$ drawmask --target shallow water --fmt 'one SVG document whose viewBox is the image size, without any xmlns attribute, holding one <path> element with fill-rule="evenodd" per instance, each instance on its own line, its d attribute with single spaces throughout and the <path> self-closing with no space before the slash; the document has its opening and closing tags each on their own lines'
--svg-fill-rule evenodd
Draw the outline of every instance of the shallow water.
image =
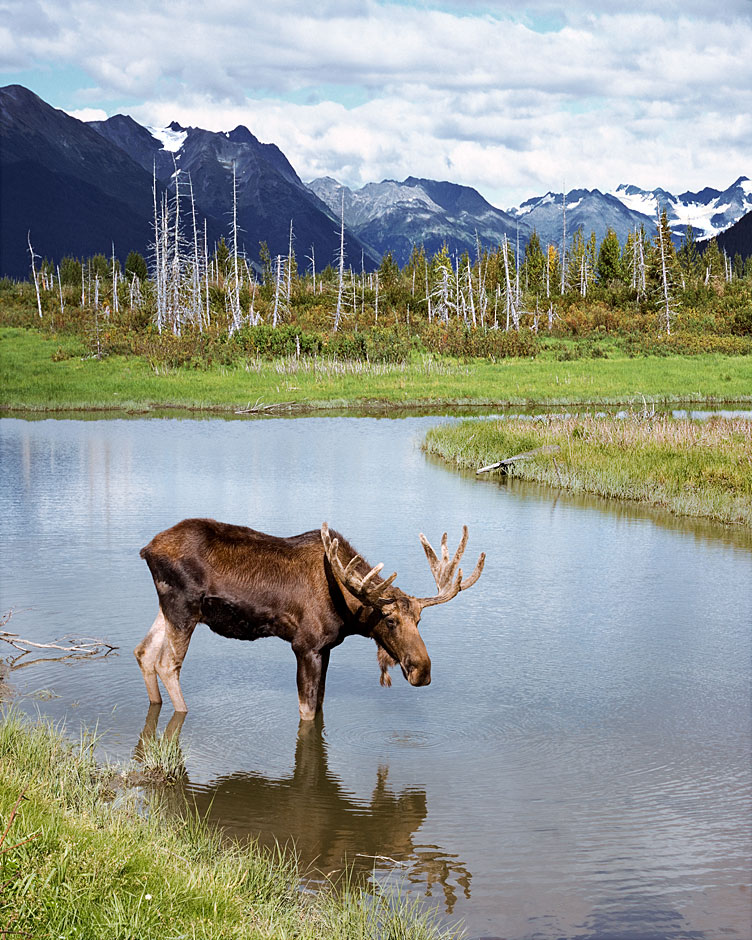
<svg viewBox="0 0 752 940">
<path fill-rule="evenodd" d="M 157 603 L 149 573 L 137 552 L 154 533 L 187 516 L 213 516 L 284 536 L 316 527 L 324 520 L 344 532 L 372 563 L 383 560 L 405 590 L 426 596 L 435 588 L 416 535 L 423 530 L 435 544 L 446 528 L 455 543 L 465 522 L 471 528 L 467 560 L 487 551 L 486 571 L 476 586 L 447 605 L 427 610 L 420 626 L 433 662 L 433 683 L 413 689 L 395 672 L 393 689 L 380 688 L 374 643 L 353 637 L 332 654 L 323 727 L 298 724 L 293 653 L 278 639 L 243 645 L 197 629 L 181 679 L 190 710 L 180 730 L 191 797 L 215 820 L 236 834 L 295 841 L 302 860 L 327 875 L 341 870 L 346 858 L 383 882 L 400 884 L 436 903 L 448 921 L 463 917 L 470 936 L 522 938 L 742 938 L 751 937 L 750 871 L 752 542 L 748 533 L 591 498 L 558 496 L 550 489 L 459 474 L 420 453 L 419 441 L 437 417 L 396 419 L 354 418 L 242 421 L 164 419 L 0 421 L 2 609 L 15 608 L 12 630 L 43 643 L 67 633 L 103 636 L 122 649 L 104 661 L 37 663 L 9 674 L 22 708 L 106 732 L 105 748 L 116 759 L 129 759 L 145 726 L 166 727 L 172 710 L 149 713 L 141 676 L 130 652 L 153 621 Z"/>
</svg>

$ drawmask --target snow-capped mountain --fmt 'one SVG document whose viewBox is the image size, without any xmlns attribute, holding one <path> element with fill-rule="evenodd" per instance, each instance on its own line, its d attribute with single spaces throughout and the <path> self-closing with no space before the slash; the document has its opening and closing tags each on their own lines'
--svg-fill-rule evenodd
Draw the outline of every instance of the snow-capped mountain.
<svg viewBox="0 0 752 940">
<path fill-rule="evenodd" d="M 496 247 L 505 235 L 514 241 L 519 223 L 506 213 L 494 207 L 472 188 L 451 183 L 410 177 L 401 182 L 390 180 L 367 184 L 355 192 L 329 176 L 309 182 L 308 187 L 338 216 L 344 207 L 345 225 L 380 256 L 390 250 L 398 264 L 402 266 L 408 261 L 414 245 L 422 245 L 429 256 L 439 250 L 445 242 L 451 254 L 467 251 L 472 257 L 476 253 L 478 240 L 484 246 Z M 527 227 L 519 225 L 521 244 L 527 242 Z"/>
<path fill-rule="evenodd" d="M 676 196 L 662 189 L 647 191 L 628 184 L 620 184 L 611 194 L 632 210 L 655 219 L 658 211 L 666 208 L 671 228 L 676 234 L 684 235 L 688 224 L 692 226 L 698 238 L 709 238 L 725 230 L 752 209 L 752 181 L 742 175 L 723 192 L 709 187 L 697 192 L 685 192 Z"/>
<path fill-rule="evenodd" d="M 609 227 L 614 230 L 623 244 L 629 233 L 643 224 L 649 232 L 654 221 L 643 214 L 634 211 L 613 195 L 596 190 L 578 189 L 569 191 L 566 195 L 566 221 L 567 241 L 580 227 L 586 239 L 593 231 L 600 243 Z M 510 211 L 529 231 L 535 230 L 543 243 L 560 244 L 563 232 L 563 198 L 561 193 L 550 192 L 541 197 L 528 200 Z"/>
</svg>

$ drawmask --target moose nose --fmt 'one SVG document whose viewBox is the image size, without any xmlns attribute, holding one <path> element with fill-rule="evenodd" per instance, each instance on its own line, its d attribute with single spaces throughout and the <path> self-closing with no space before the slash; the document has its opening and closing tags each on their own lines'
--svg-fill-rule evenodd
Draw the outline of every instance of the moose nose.
<svg viewBox="0 0 752 940">
<path fill-rule="evenodd" d="M 425 686 L 430 684 L 431 678 L 430 665 L 424 667 L 420 666 L 411 667 L 408 671 L 408 680 L 411 685 L 416 686 Z"/>
</svg>

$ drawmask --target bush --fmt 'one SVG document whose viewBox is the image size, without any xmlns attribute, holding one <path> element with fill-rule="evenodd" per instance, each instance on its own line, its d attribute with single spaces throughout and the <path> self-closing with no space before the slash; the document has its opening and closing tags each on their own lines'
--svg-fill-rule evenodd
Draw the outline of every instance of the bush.
<svg viewBox="0 0 752 940">
<path fill-rule="evenodd" d="M 534 357 L 539 352 L 539 343 L 536 336 L 527 329 L 507 332 L 500 330 L 482 330 L 468 327 L 463 321 L 454 320 L 447 323 L 433 321 L 423 333 L 422 340 L 425 348 L 435 353 L 449 355 L 461 358 L 481 358 L 494 359 L 514 357 Z"/>
</svg>

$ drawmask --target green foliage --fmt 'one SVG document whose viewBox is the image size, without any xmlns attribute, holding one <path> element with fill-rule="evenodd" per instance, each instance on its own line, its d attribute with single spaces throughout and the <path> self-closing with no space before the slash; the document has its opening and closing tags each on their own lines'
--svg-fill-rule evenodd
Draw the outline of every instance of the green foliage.
<svg viewBox="0 0 752 940">
<path fill-rule="evenodd" d="M 87 273 L 89 277 L 93 279 L 97 276 L 102 280 L 110 278 L 112 272 L 111 261 L 102 254 L 97 254 L 90 258 L 87 264 Z"/>
<path fill-rule="evenodd" d="M 701 263 L 700 256 L 694 234 L 694 230 L 691 225 L 687 225 L 686 234 L 681 246 L 677 254 L 677 259 L 686 281 L 696 279 L 700 273 Z"/>
<path fill-rule="evenodd" d="M 546 259 L 537 232 L 533 231 L 525 250 L 523 263 L 524 279 L 527 290 L 534 294 L 542 293 L 545 289 L 545 273 Z"/>
<path fill-rule="evenodd" d="M 60 278 L 63 284 L 67 286 L 74 286 L 80 288 L 82 281 L 82 265 L 79 260 L 69 256 L 65 256 L 61 261 L 59 266 L 60 272 Z"/>
<path fill-rule="evenodd" d="M 130 280 L 134 275 L 141 281 L 146 281 L 148 273 L 147 263 L 141 254 L 135 251 L 130 251 L 127 257 L 125 267 L 125 272 Z"/>
<path fill-rule="evenodd" d="M 702 255 L 702 266 L 704 270 L 704 277 L 706 284 L 714 280 L 717 282 L 725 279 L 725 271 L 724 260 L 719 248 L 715 236 L 708 243 Z"/>
<path fill-rule="evenodd" d="M 217 264 L 219 271 L 225 274 L 227 273 L 230 256 L 230 250 L 226 243 L 224 236 L 222 236 L 218 242 L 214 256 L 214 262 Z"/>
<path fill-rule="evenodd" d="M 621 257 L 621 247 L 615 231 L 609 227 L 599 249 L 596 270 L 598 281 L 602 284 L 606 285 L 614 281 L 622 280 L 623 275 Z"/>
</svg>

